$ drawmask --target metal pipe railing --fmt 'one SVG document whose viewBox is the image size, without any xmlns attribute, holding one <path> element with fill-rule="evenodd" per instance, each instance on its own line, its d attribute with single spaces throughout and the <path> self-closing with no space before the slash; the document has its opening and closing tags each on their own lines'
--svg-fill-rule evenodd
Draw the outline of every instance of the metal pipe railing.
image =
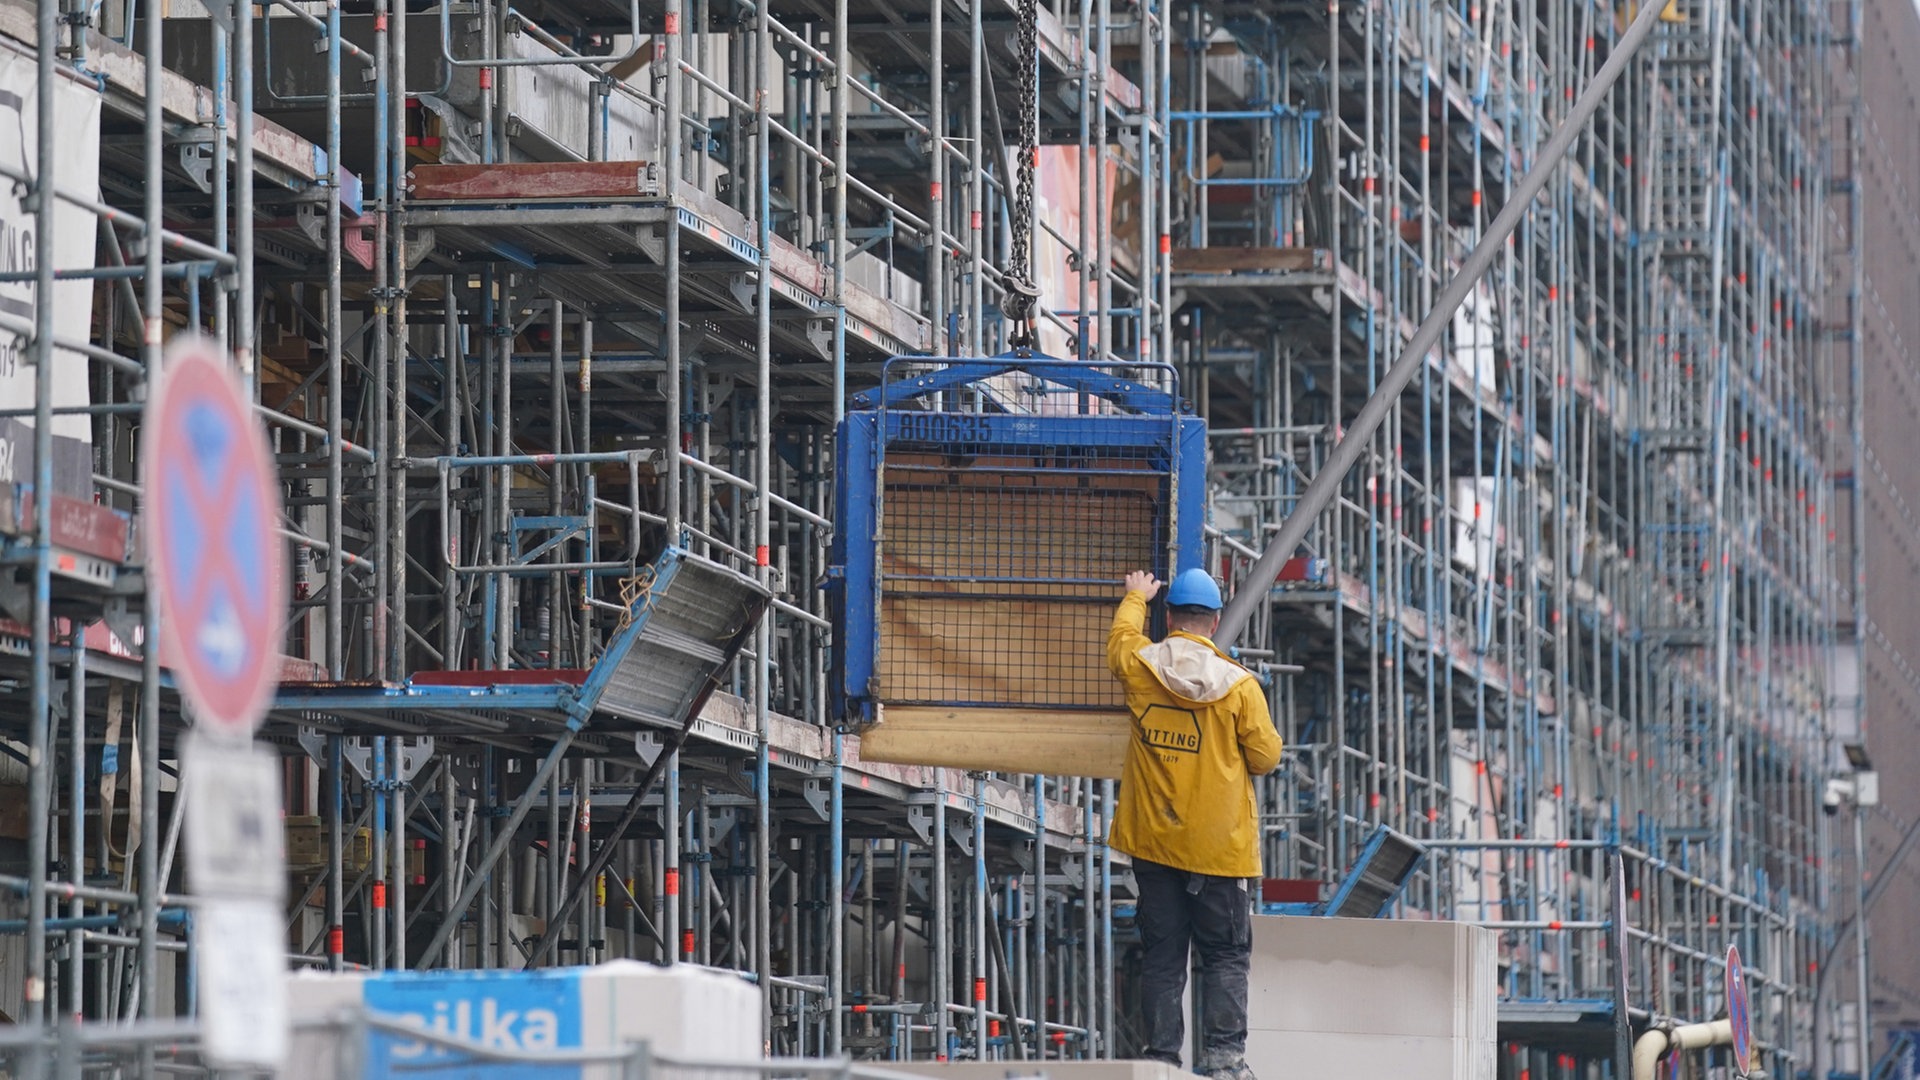
<svg viewBox="0 0 1920 1080">
<path fill-rule="evenodd" d="M 642 36 L 639 0 L 629 0 L 627 34 L 633 43 L 626 54 L 618 57 L 590 57 L 579 55 L 539 29 L 531 19 L 509 6 L 505 10 L 506 19 L 535 31 L 536 39 L 561 54 L 553 57 L 527 57 L 495 56 L 458 59 L 453 50 L 452 4 L 441 3 L 439 15 L 441 58 L 450 67 L 492 68 L 576 66 L 598 69 L 620 63 L 638 55 L 641 50 L 652 47 L 652 40 Z M 669 36 L 677 34 L 677 27 L 668 30 Z"/>
</svg>

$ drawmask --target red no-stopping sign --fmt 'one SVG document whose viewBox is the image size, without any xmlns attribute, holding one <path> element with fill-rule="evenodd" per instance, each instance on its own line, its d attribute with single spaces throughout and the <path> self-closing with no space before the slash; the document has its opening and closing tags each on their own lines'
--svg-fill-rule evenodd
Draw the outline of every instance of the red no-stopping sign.
<svg viewBox="0 0 1920 1080">
<path fill-rule="evenodd" d="M 210 341 L 195 335 L 175 338 L 146 404 L 142 445 L 143 524 L 149 585 L 160 601 L 160 658 L 172 671 L 202 727 L 231 736 L 247 738 L 264 717 L 279 676 L 283 628 L 288 606 L 283 547 L 278 530 L 281 508 L 277 468 L 244 386 Z"/>
</svg>

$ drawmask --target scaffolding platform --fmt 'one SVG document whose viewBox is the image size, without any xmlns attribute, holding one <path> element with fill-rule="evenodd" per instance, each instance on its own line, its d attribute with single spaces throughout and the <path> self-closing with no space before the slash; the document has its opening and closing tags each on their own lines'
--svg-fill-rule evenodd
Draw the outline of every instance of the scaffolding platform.
<svg viewBox="0 0 1920 1080">
<path fill-rule="evenodd" d="M 309 195 L 326 176 L 324 150 L 271 119 L 257 115 L 254 120 L 254 172 L 266 191 L 278 190 L 291 195 Z M 145 118 L 147 62 L 142 54 L 91 28 L 85 30 L 87 67 L 98 77 L 90 84 L 99 90 L 108 115 L 118 124 L 137 125 Z M 196 129 L 223 110 L 210 88 L 174 71 L 163 69 L 160 74 L 162 116 L 175 129 Z M 29 54 L 36 37 L 35 9 L 30 0 L 0 0 L 0 37 L 21 44 Z M 140 176 L 140 149 L 135 140 L 105 138 L 101 148 L 101 168 Z M 183 184 L 192 183 L 176 154 L 169 170 L 169 177 Z M 230 163 L 234 152 L 231 133 L 225 148 Z M 87 82 L 69 70 L 63 74 L 77 82 Z M 223 109 L 230 117 L 236 108 L 230 100 Z"/>
<path fill-rule="evenodd" d="M 1503 997 L 1499 1002 L 1497 1020 L 1499 1037 L 1504 1041 L 1545 1047 L 1557 1052 L 1585 1058 L 1605 1058 L 1612 1053 L 1616 1036 L 1615 1005 L 1607 999 L 1549 998 L 1529 999 Z M 1645 1019 L 1644 1015 L 1629 1021 Z"/>
<path fill-rule="evenodd" d="M 53 615 L 63 618 L 96 619 L 114 593 L 119 576 L 132 557 L 133 516 L 69 495 L 55 493 L 52 497 L 50 576 L 53 584 Z M 36 528 L 36 502 L 32 489 L 24 485 L 0 485 L 0 566 L 14 567 L 11 579 L 0 581 L 0 609 L 11 611 L 21 620 L 30 619 L 31 579 L 20 580 L 20 570 L 30 566 Z"/>
<path fill-rule="evenodd" d="M 547 289 L 561 289 L 587 307 L 614 310 L 660 305 L 668 288 L 664 229 L 680 230 L 681 271 L 686 288 L 705 303 L 687 319 L 739 332 L 736 349 L 753 334 L 755 281 L 762 258 L 755 224 L 728 205 L 693 188 L 683 188 L 671 205 L 662 197 L 656 168 L 643 161 L 414 166 L 407 175 L 410 196 L 404 222 L 433 247 L 425 263 L 450 269 L 501 261 L 539 272 Z M 831 334 L 826 320 L 836 305 L 830 268 L 776 233 L 770 238 L 767 262 L 773 269 L 774 329 L 784 350 L 823 361 L 831 357 Z M 876 358 L 931 348 L 931 328 L 924 318 L 856 283 L 845 282 L 841 300 L 848 316 L 848 342 Z"/>
<path fill-rule="evenodd" d="M 548 737 L 584 729 L 596 735 L 678 728 L 710 693 L 763 614 L 769 599 L 766 588 L 742 574 L 676 548 L 670 549 L 635 579 L 640 585 L 621 624 L 589 670 L 540 669 L 444 671 L 420 673 L 399 684 L 284 684 L 273 701 L 273 715 L 307 726 L 360 734 L 455 735 L 500 738 Z"/>
</svg>

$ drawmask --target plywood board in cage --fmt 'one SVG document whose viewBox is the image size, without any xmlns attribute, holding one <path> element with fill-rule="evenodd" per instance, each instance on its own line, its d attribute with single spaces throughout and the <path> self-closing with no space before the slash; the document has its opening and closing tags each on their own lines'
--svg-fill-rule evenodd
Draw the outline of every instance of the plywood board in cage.
<svg viewBox="0 0 1920 1080">
<path fill-rule="evenodd" d="M 1124 490 L 1091 491 L 1037 488 L 973 488 L 959 486 L 936 489 L 917 487 L 888 491 L 881 547 L 883 591 L 899 581 L 906 588 L 975 594 L 1006 592 L 1028 595 L 1111 593 L 1128 570 L 1153 566 L 1157 511 L 1150 493 Z"/>
<path fill-rule="evenodd" d="M 951 455 L 889 448 L 880 507 L 878 659 L 871 690 L 885 720 L 863 735 L 862 755 L 873 760 L 987 770 L 1118 777 L 1129 731 L 1122 692 L 1105 664 L 1106 637 L 1127 571 L 1154 567 L 1165 544 L 1168 477 L 1140 456 L 1075 447 L 1061 454 Z"/>
<path fill-rule="evenodd" d="M 859 752 L 862 760 L 898 764 L 914 764 L 974 770 L 1120 779 L 1131 731 L 1130 719 L 1125 712 L 902 706 L 881 706 L 879 722 L 861 733 Z"/>
<path fill-rule="evenodd" d="M 1075 601 L 1053 602 L 893 596 L 882 599 L 883 631 L 878 700 L 887 703 L 1120 708 L 1124 698 L 1105 661 L 1105 645 L 1112 612 L 1108 604 Z"/>
</svg>

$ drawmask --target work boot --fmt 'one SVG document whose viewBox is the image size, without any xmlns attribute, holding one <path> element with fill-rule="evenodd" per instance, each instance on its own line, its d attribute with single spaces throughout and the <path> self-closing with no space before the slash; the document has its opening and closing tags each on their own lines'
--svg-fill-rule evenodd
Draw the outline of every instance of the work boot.
<svg viewBox="0 0 1920 1080">
<path fill-rule="evenodd" d="M 1256 1075 L 1243 1059 L 1229 1065 L 1216 1067 L 1201 1074 L 1211 1080 L 1257 1080 Z"/>
</svg>

